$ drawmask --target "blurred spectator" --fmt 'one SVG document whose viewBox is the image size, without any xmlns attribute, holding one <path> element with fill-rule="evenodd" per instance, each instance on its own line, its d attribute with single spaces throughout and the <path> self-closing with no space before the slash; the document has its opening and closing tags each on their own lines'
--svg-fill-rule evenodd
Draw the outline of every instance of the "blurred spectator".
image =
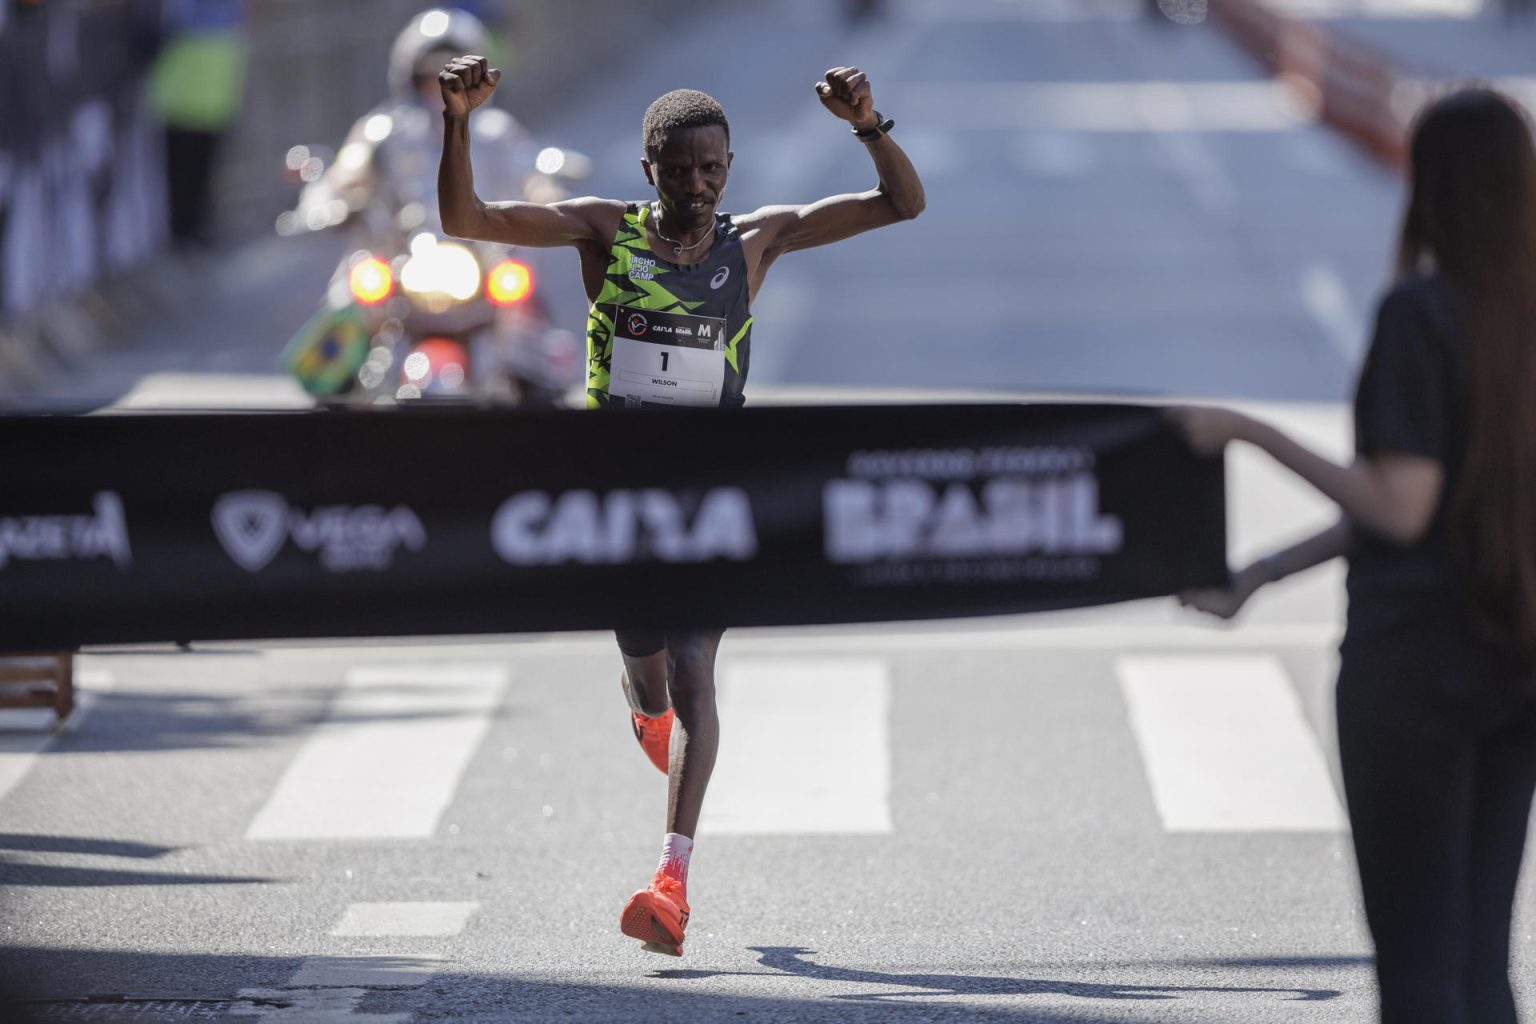
<svg viewBox="0 0 1536 1024">
<path fill-rule="evenodd" d="M 246 27 L 252 0 L 165 0 L 163 15 L 166 40 L 150 76 L 151 104 L 164 123 L 172 240 L 179 246 L 208 244 L 212 237 L 210 188 L 223 139 L 236 120 L 242 105 L 247 55 Z"/>
<path fill-rule="evenodd" d="M 20 318 L 54 298 L 74 294 L 159 248 L 165 233 L 164 174 L 158 149 L 159 127 L 148 109 L 144 80 L 160 39 L 161 0 L 61 0 L 17 6 L 13 0 L 0 0 L 8 15 L 0 40 L 0 319 Z"/>
</svg>

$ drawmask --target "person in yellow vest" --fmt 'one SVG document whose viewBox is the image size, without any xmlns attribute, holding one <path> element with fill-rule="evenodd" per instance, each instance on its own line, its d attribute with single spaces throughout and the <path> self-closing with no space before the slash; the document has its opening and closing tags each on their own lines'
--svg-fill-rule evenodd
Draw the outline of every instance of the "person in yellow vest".
<svg viewBox="0 0 1536 1024">
<path fill-rule="evenodd" d="M 149 102 L 165 125 L 165 155 L 172 241 L 179 246 L 204 246 L 212 242 L 211 187 L 222 142 L 238 117 L 243 101 L 247 56 L 246 31 L 250 4 L 245 0 L 166 0 L 163 17 L 168 38 L 150 72 Z"/>
</svg>

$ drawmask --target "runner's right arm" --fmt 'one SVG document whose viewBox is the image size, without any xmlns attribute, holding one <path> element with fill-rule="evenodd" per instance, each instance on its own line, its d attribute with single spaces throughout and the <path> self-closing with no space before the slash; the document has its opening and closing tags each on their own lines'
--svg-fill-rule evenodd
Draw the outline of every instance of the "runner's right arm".
<svg viewBox="0 0 1536 1024">
<path fill-rule="evenodd" d="M 443 146 L 438 178 L 441 222 L 446 233 L 462 238 L 531 247 L 581 246 L 588 243 L 606 246 L 625 207 L 617 201 L 586 197 L 547 204 L 514 201 L 487 203 L 475 196 L 470 157 L 469 115 L 493 94 L 501 72 L 488 68 L 486 58 L 466 55 L 448 63 L 439 78 L 445 105 Z"/>
</svg>

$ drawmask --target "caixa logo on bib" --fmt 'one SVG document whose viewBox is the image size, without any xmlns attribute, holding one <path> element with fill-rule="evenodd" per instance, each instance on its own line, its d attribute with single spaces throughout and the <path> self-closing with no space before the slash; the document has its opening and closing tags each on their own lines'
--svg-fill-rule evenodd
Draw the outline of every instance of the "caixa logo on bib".
<svg viewBox="0 0 1536 1024">
<path fill-rule="evenodd" d="M 1118 517 L 1101 514 L 1093 451 L 1086 449 L 1044 447 L 855 453 L 849 460 L 849 478 L 830 481 L 824 489 L 825 554 L 832 563 L 858 566 L 901 563 L 930 563 L 917 572 L 889 574 L 872 582 L 956 581 L 1026 579 L 1086 579 L 1098 574 L 1098 559 L 1122 550 L 1124 526 Z"/>
<path fill-rule="evenodd" d="M 578 489 L 557 494 L 541 491 L 524 491 L 502 503 L 492 524 L 492 545 L 503 560 L 516 566 L 551 565 L 565 562 L 616 565 L 645 561 L 696 563 L 714 560 L 748 561 L 757 555 L 757 534 L 748 494 L 738 488 L 721 487 L 708 490 L 695 503 L 663 489 L 618 490 L 602 493 Z"/>
<path fill-rule="evenodd" d="M 132 555 L 122 499 L 114 492 L 105 491 L 94 495 L 92 514 L 76 514 L 0 517 L 0 570 L 12 562 L 35 561 L 86 561 L 107 557 L 122 571 L 131 569 Z"/>
<path fill-rule="evenodd" d="M 240 566 L 253 574 L 267 567 L 290 540 L 302 551 L 319 555 L 321 566 L 332 572 L 389 569 L 400 547 L 420 552 L 428 540 L 423 524 L 413 511 L 400 505 L 390 510 L 378 505 L 320 507 L 310 512 L 291 506 L 283 496 L 269 491 L 243 491 L 226 494 L 216 501 L 212 514 L 213 528 L 226 552 Z"/>
</svg>

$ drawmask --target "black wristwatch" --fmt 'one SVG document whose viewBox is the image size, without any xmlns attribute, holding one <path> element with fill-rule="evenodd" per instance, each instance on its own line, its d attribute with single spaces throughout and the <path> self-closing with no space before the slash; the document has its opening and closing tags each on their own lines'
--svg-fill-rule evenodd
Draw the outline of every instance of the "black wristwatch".
<svg viewBox="0 0 1536 1024">
<path fill-rule="evenodd" d="M 856 138 L 865 143 L 874 142 L 887 133 L 893 128 L 895 123 L 893 119 L 884 118 L 877 109 L 874 113 L 877 123 L 874 127 L 864 130 L 855 128 L 851 129 Z"/>
</svg>

